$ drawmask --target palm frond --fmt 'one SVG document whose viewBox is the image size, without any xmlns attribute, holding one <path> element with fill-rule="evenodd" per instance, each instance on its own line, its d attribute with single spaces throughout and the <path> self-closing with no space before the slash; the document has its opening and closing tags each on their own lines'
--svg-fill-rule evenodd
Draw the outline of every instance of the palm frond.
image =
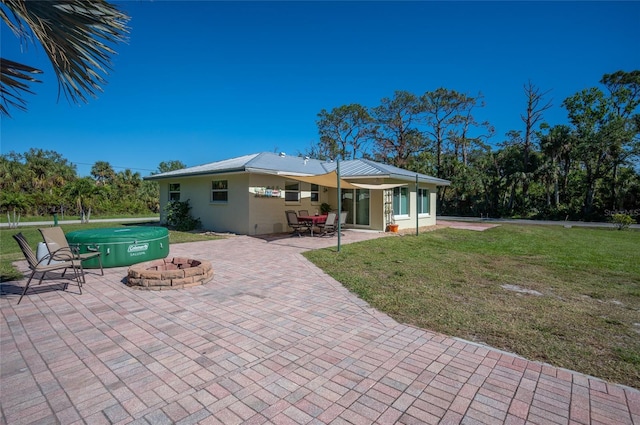
<svg viewBox="0 0 640 425">
<path fill-rule="evenodd" d="M 20 96 L 20 92 L 33 93 L 26 82 L 41 82 L 29 74 L 37 74 L 42 72 L 40 70 L 8 60 L 0 59 L 0 115 L 10 116 L 9 108 L 15 108 L 24 111 L 26 110 L 26 101 Z"/>
<path fill-rule="evenodd" d="M 58 80 L 59 88 L 72 103 L 87 102 L 87 96 L 95 97 L 106 82 L 103 76 L 111 69 L 111 55 L 116 53 L 111 46 L 126 41 L 128 16 L 109 3 L 103 0 L 61 0 L 39 1 L 17 0 L 0 0 L 0 4 L 4 5 L 11 15 L 0 9 L 0 17 L 23 42 L 32 41 L 32 36 L 40 42 L 52 64 Z M 9 92 L 9 89 L 27 91 L 24 86 L 12 85 L 5 86 L 4 65 L 2 71 L 2 93 Z"/>
</svg>

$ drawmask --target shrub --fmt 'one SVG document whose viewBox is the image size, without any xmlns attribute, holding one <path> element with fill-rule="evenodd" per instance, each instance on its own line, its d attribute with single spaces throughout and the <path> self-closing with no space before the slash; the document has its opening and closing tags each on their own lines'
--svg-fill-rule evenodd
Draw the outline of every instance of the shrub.
<svg viewBox="0 0 640 425">
<path fill-rule="evenodd" d="M 166 216 L 167 225 L 179 231 L 188 231 L 200 228 L 201 226 L 201 222 L 199 218 L 193 218 L 190 213 L 191 207 L 189 204 L 189 200 L 183 202 L 179 201 L 172 201 L 167 204 L 164 209 Z"/>
<path fill-rule="evenodd" d="M 618 230 L 623 230 L 628 229 L 630 225 L 634 223 L 634 222 L 633 218 L 629 215 L 625 214 L 614 214 L 611 221 L 615 224 Z"/>
</svg>

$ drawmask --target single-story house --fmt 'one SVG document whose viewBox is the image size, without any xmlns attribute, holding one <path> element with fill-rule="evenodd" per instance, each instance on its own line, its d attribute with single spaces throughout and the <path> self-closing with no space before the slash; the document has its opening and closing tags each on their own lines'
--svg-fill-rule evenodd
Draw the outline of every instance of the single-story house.
<svg viewBox="0 0 640 425">
<path fill-rule="evenodd" d="M 200 219 L 204 228 L 213 231 L 252 235 L 289 232 L 285 210 L 308 210 L 311 215 L 319 212 L 323 203 L 329 204 L 333 209 L 338 209 L 338 183 L 340 183 L 341 210 L 348 212 L 345 228 L 358 228 L 384 231 L 389 224 L 397 224 L 400 229 L 434 225 L 436 221 L 436 187 L 450 185 L 449 181 L 365 159 L 339 161 L 339 180 L 337 176 L 338 163 L 274 153 L 263 152 L 149 176 L 144 179 L 159 181 L 160 191 L 161 221 L 165 221 L 164 208 L 171 200 L 189 201 L 192 217 Z"/>
</svg>

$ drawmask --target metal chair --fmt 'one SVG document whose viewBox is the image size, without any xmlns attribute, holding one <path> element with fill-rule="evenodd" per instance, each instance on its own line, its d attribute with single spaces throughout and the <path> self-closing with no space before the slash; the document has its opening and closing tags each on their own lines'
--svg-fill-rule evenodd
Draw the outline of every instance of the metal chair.
<svg viewBox="0 0 640 425">
<path fill-rule="evenodd" d="M 80 253 L 78 248 L 69 245 L 65 235 L 60 227 L 38 228 L 42 236 L 46 245 L 52 260 L 58 260 L 65 261 L 71 259 L 78 260 L 78 265 L 81 271 L 82 280 L 86 282 L 84 275 L 84 270 L 82 266 L 82 262 L 90 259 L 97 258 L 100 266 L 101 274 L 104 275 L 100 251 L 95 251 L 83 253 Z"/>
<path fill-rule="evenodd" d="M 343 211 L 341 212 L 340 213 L 340 221 L 341 229 L 346 223 L 347 219 L 348 211 Z"/>
<path fill-rule="evenodd" d="M 299 222 L 298 217 L 295 211 L 293 210 L 287 210 L 285 212 L 287 219 L 288 226 L 292 228 L 293 230 L 291 237 L 296 235 L 300 237 L 303 235 L 300 233 L 300 229 L 305 227 L 304 223 Z"/>
<path fill-rule="evenodd" d="M 308 216 L 310 215 L 308 210 L 299 210 L 298 212 L 298 216 Z"/>
<path fill-rule="evenodd" d="M 43 274 L 37 284 L 41 284 L 45 274 L 52 271 L 61 270 L 65 272 L 69 268 L 73 269 L 76 281 L 77 281 L 80 293 L 82 295 L 82 283 L 77 272 L 77 264 L 72 258 L 66 261 L 59 262 L 48 264 L 52 257 L 46 256 L 38 261 L 35 254 L 22 233 L 18 233 L 12 237 L 15 239 L 24 255 L 32 272 L 20 297 L 17 304 L 19 304 L 26 293 L 35 274 L 39 272 Z M 68 282 L 64 282 L 64 290 L 66 290 L 68 286 Z"/>
<path fill-rule="evenodd" d="M 342 233 L 342 230 L 344 230 L 347 220 L 348 211 L 341 211 L 340 214 L 340 223 L 341 235 L 344 236 L 344 233 Z"/>
<path fill-rule="evenodd" d="M 325 222 L 318 225 L 322 231 L 321 236 L 330 235 L 334 235 L 337 228 L 337 213 L 332 211 L 328 213 L 327 218 Z"/>
</svg>

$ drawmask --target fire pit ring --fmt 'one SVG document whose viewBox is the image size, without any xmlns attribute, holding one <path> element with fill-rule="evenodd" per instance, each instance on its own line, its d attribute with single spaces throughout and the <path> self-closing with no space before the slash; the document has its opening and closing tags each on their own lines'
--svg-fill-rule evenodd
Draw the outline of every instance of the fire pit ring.
<svg viewBox="0 0 640 425">
<path fill-rule="evenodd" d="M 151 290 L 162 290 L 187 288 L 203 284 L 209 281 L 213 278 L 213 268 L 209 261 L 176 257 L 135 264 L 129 268 L 127 282 L 128 286 L 138 289 Z"/>
</svg>

